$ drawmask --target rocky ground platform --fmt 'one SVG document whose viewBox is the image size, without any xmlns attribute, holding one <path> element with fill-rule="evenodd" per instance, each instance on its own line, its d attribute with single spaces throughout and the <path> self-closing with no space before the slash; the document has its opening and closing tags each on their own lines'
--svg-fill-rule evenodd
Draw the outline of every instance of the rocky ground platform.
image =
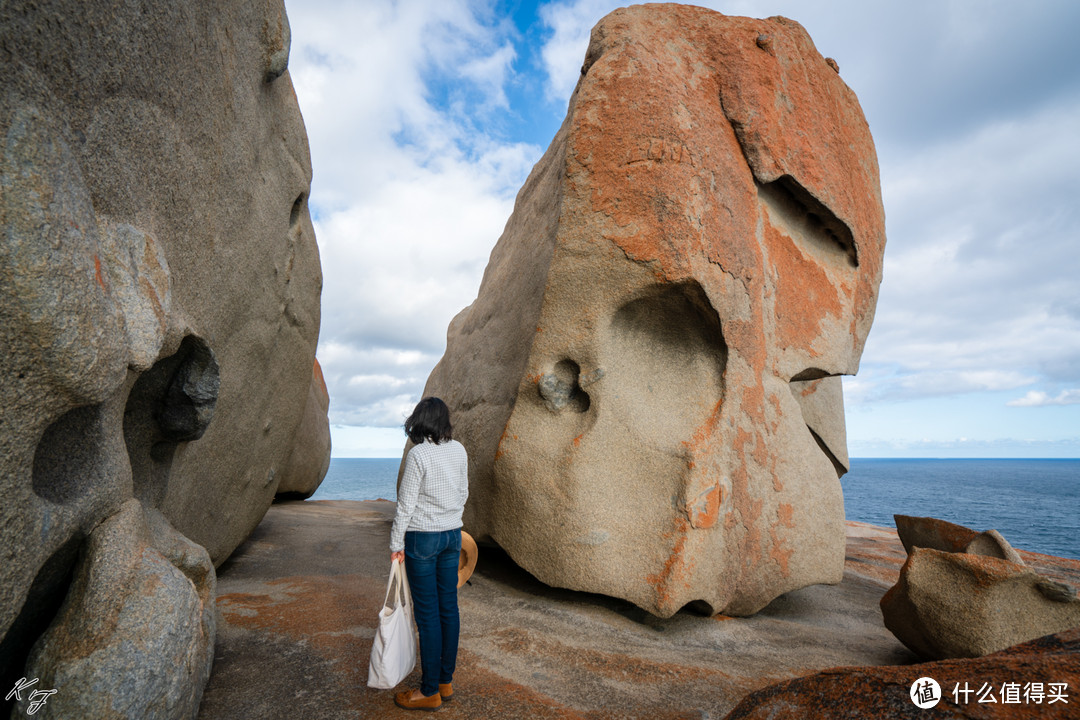
<svg viewBox="0 0 1080 720">
<path fill-rule="evenodd" d="M 462 632 L 454 700 L 439 711 L 443 718 L 651 718 L 724 718 L 748 692 L 838 666 L 908 666 L 917 660 L 883 625 L 878 600 L 897 578 L 906 553 L 893 530 L 848 521 L 845 573 L 841 584 L 812 586 L 782 596 L 752 618 L 704 617 L 685 610 L 663 621 L 623 601 L 543 586 L 496 549 L 482 549 L 474 576 L 460 592 Z M 218 629 L 215 665 L 200 708 L 199 720 L 409 717 L 416 714 L 396 708 L 391 692 L 366 687 L 368 657 L 389 568 L 387 544 L 395 505 L 386 501 L 300 501 L 274 504 L 258 528 L 219 570 Z M 1075 587 L 1080 586 L 1080 562 L 1021 552 L 1028 566 Z M 1059 635 L 1050 669 L 1080 664 L 1080 631 Z M 890 692 L 902 694 L 918 674 L 895 667 Z M 1080 709 L 1080 687 L 1070 687 L 1070 706 L 1056 705 L 1055 711 Z M 419 668 L 401 686 L 414 687 L 419 681 Z"/>
</svg>

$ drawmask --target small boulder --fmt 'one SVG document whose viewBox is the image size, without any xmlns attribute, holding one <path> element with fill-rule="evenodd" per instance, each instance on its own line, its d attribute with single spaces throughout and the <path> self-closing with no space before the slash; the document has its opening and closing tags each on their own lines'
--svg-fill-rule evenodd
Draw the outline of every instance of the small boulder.
<svg viewBox="0 0 1080 720">
<path fill-rule="evenodd" d="M 1023 560 L 1016 551 L 997 530 L 991 529 L 975 536 L 962 551 L 966 553 L 1002 559 L 1018 564 L 1023 565 Z"/>
<path fill-rule="evenodd" d="M 1030 569 L 1004 559 L 969 553 L 955 553 L 916 546 L 912 548 L 897 583 L 882 598 L 880 603 L 886 627 L 911 650 L 927 659 L 979 657 L 1046 634 L 1060 632 L 1080 625 L 1080 600 L 1070 588 L 1042 577 Z"/>
</svg>

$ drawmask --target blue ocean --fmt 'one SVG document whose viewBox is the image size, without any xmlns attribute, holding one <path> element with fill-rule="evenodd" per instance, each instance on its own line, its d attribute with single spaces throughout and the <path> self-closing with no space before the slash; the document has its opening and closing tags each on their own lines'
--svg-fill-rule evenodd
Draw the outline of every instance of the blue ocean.
<svg viewBox="0 0 1080 720">
<path fill-rule="evenodd" d="M 1015 548 L 1080 560 L 1080 459 L 878 459 L 852 458 L 850 472 L 842 478 L 847 518 L 894 528 L 893 514 L 936 517 L 981 531 L 996 528 Z"/>
<path fill-rule="evenodd" d="M 1016 548 L 1080 560 L 1080 459 L 882 459 L 852 458 L 850 472 L 842 478 L 847 518 L 893 528 L 893 514 L 936 517 L 979 530 L 997 529 Z M 395 485 L 400 459 L 334 459 L 324 480 L 312 499 L 396 499 Z"/>
</svg>

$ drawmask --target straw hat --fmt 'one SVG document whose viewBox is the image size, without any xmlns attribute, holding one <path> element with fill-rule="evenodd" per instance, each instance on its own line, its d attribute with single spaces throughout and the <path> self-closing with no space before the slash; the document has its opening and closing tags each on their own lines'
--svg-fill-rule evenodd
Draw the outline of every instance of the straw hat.
<svg viewBox="0 0 1080 720">
<path fill-rule="evenodd" d="M 462 530 L 462 546 L 459 560 L 458 579 L 458 588 L 462 587 L 471 576 L 474 570 L 477 561 L 478 551 L 477 545 L 474 539 L 466 532 Z"/>
</svg>

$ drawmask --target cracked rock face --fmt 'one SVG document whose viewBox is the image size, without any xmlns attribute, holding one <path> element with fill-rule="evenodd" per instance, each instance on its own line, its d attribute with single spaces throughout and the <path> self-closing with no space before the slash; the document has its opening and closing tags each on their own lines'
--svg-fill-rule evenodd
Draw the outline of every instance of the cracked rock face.
<svg viewBox="0 0 1080 720">
<path fill-rule="evenodd" d="M 193 717 L 213 654 L 213 570 L 255 527 L 273 499 L 278 471 L 286 463 L 311 388 L 322 273 L 307 205 L 311 172 L 305 131 L 287 70 L 289 31 L 281 0 L 138 4 L 46 0 L 0 5 L 0 337 L 6 351 L 0 356 L 0 543 L 0 681 L 10 688 L 16 678 L 38 671 L 65 683 L 37 716 Z M 176 676 L 125 673 L 135 658 L 139 647 Z"/>
<path fill-rule="evenodd" d="M 712 612 L 752 614 L 783 592 L 814 583 L 840 581 L 844 558 L 843 501 L 838 477 L 847 466 L 840 374 L 854 374 L 873 317 L 885 240 L 876 157 L 868 127 L 853 93 L 793 20 L 726 17 L 700 8 L 667 5 L 618 9 L 597 24 L 565 122 L 519 193 L 513 215 L 492 253 L 477 299 L 450 323 L 446 354 L 429 379 L 425 393 L 446 398 L 453 412 L 456 436 L 470 449 L 470 499 L 464 522 L 471 534 L 500 544 L 524 568 L 548 584 L 620 597 L 663 617 L 690 603 Z"/>
</svg>

